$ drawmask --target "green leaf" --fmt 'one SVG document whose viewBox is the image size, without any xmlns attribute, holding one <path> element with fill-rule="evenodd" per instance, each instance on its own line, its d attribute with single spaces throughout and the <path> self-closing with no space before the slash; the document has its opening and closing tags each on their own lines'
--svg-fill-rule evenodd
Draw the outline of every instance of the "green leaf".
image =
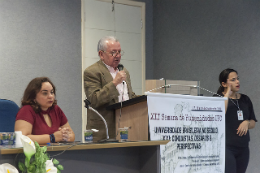
<svg viewBox="0 0 260 173">
<path fill-rule="evenodd" d="M 44 156 L 45 162 L 48 160 L 50 160 L 49 156 L 46 154 Z"/>
<path fill-rule="evenodd" d="M 44 159 L 43 157 L 40 157 L 39 160 L 41 164 L 43 163 Z"/>
<path fill-rule="evenodd" d="M 45 153 L 47 150 L 47 146 L 45 146 L 41 148 L 43 153 Z"/>
<path fill-rule="evenodd" d="M 57 173 L 61 173 L 62 172 L 58 169 L 57 168 Z"/>
<path fill-rule="evenodd" d="M 58 170 L 64 170 L 64 167 L 61 165 L 59 165 L 57 166 Z"/>
<path fill-rule="evenodd" d="M 46 165 L 47 164 L 43 163 L 42 168 L 46 169 Z"/>
<path fill-rule="evenodd" d="M 36 152 L 35 157 L 36 162 L 38 162 L 40 157 L 40 155 L 41 154 L 37 153 Z"/>
<path fill-rule="evenodd" d="M 39 153 L 41 150 L 41 148 L 37 142 L 35 140 L 36 153 Z"/>
<path fill-rule="evenodd" d="M 32 163 L 28 168 L 28 171 L 33 172 L 35 171 L 35 167 Z"/>
<path fill-rule="evenodd" d="M 36 165 L 39 165 L 40 163 L 39 157 L 35 157 Z"/>
<path fill-rule="evenodd" d="M 39 146 L 38 142 L 34 141 L 35 146 L 36 148 L 40 148 L 40 144 Z"/>
<path fill-rule="evenodd" d="M 40 171 L 38 167 L 35 171 L 35 173 L 40 173 Z"/>
<path fill-rule="evenodd" d="M 57 165 L 58 163 L 59 165 L 59 161 L 55 159 L 53 159 L 53 164 Z"/>
<path fill-rule="evenodd" d="M 24 164 L 23 163 L 19 161 L 18 163 L 18 167 L 20 171 L 24 172 L 26 168 Z"/>
<path fill-rule="evenodd" d="M 46 168 L 44 167 L 45 168 L 41 168 L 41 173 L 46 173 Z"/>
<path fill-rule="evenodd" d="M 31 164 L 36 165 L 36 160 L 35 160 L 31 162 Z"/>
</svg>

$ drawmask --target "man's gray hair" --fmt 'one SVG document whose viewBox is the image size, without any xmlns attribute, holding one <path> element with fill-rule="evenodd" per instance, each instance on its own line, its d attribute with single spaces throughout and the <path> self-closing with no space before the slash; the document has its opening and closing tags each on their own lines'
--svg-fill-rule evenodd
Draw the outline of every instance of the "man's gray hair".
<svg viewBox="0 0 260 173">
<path fill-rule="evenodd" d="M 107 45 L 106 41 L 111 41 L 118 42 L 118 39 L 114 36 L 106 36 L 102 38 L 101 38 L 98 43 L 97 48 L 98 53 L 100 50 L 106 51 L 105 50 L 107 49 Z"/>
</svg>

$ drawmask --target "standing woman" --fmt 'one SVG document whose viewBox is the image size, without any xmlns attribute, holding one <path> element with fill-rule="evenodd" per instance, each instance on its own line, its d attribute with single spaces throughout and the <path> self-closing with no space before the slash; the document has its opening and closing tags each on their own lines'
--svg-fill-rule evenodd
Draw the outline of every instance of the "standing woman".
<svg viewBox="0 0 260 173">
<path fill-rule="evenodd" d="M 247 95 L 239 93 L 238 92 L 240 88 L 240 84 L 238 75 L 237 71 L 228 68 L 222 71 L 219 76 L 220 87 L 219 88 L 217 94 L 229 98 L 225 102 L 226 116 L 225 114 L 226 126 L 226 146 L 225 169 L 225 173 L 245 173 L 248 165 L 249 159 L 249 140 L 250 142 L 249 129 L 255 128 L 255 122 L 257 122 L 254 112 L 252 103 L 250 99 Z"/>
<path fill-rule="evenodd" d="M 22 100 L 22 106 L 18 113 L 17 113 L 15 125 L 15 131 L 22 131 L 22 134 L 28 136 L 32 141 L 36 141 L 40 144 L 42 144 L 66 141 L 75 141 L 75 135 L 69 124 L 67 119 L 65 115 L 61 109 L 57 104 L 57 100 L 55 98 L 56 90 L 54 85 L 49 78 L 45 77 L 39 77 L 32 80 L 28 85 L 24 93 Z"/>
</svg>

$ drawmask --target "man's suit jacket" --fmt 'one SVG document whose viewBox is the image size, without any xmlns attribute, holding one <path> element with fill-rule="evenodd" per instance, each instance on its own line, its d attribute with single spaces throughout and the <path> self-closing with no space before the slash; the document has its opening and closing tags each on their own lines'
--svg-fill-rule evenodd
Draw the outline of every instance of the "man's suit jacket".
<svg viewBox="0 0 260 173">
<path fill-rule="evenodd" d="M 100 60 L 84 70 L 84 86 L 85 92 L 87 99 L 91 102 L 91 106 L 99 112 L 106 120 L 108 125 L 109 135 L 110 138 L 115 138 L 115 118 L 114 111 L 110 110 L 106 110 L 107 106 L 117 103 L 119 94 L 116 86 L 112 83 L 113 79 L 108 69 L 103 62 Z M 106 139 L 106 135 L 105 126 L 102 120 L 94 111 L 88 110 L 87 113 L 87 129 L 92 129 L 92 128 L 100 130 L 99 132 L 93 134 L 94 140 L 95 141 L 103 139 Z M 129 72 L 124 68 L 124 70 L 127 76 L 125 81 L 127 84 L 129 99 L 136 97 L 135 93 L 132 90 Z"/>
</svg>

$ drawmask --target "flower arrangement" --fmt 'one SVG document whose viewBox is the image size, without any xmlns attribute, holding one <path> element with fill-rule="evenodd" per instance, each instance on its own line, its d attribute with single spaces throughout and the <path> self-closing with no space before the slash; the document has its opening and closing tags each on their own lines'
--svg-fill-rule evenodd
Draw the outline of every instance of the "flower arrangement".
<svg viewBox="0 0 260 173">
<path fill-rule="evenodd" d="M 62 169 L 63 171 L 63 166 L 59 164 L 59 161 L 55 159 L 50 160 L 50 159 L 46 152 L 47 151 L 47 147 L 46 146 L 42 147 L 41 148 L 37 142 L 33 142 L 29 137 L 23 135 L 22 134 L 21 139 L 23 146 L 23 150 L 25 155 L 25 159 L 24 163 L 20 161 L 18 162 L 18 166 L 19 170 L 23 173 L 60 173 Z M 14 172 L 9 172 L 12 173 Z"/>
</svg>

